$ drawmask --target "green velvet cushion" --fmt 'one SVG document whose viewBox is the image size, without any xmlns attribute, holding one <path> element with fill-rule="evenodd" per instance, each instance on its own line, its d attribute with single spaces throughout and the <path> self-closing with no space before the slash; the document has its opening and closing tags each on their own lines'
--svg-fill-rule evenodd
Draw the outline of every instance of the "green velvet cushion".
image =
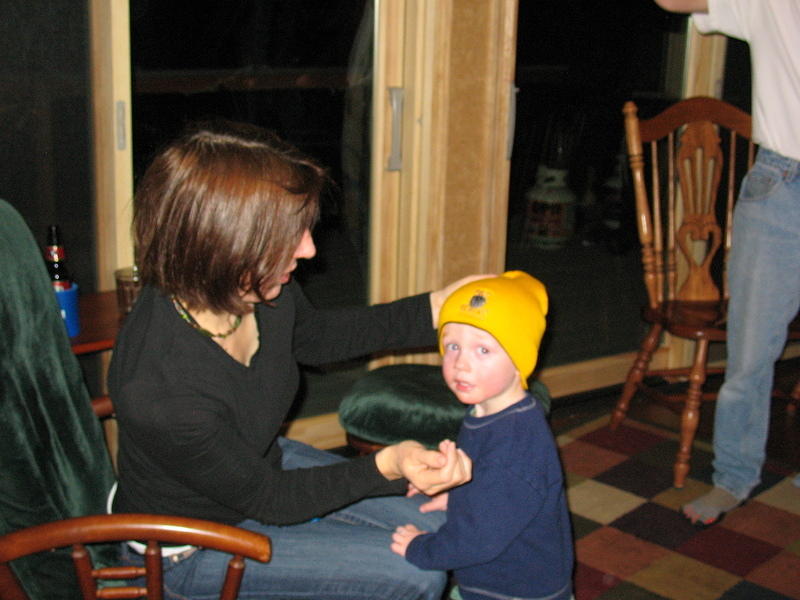
<svg viewBox="0 0 800 600">
<path fill-rule="evenodd" d="M 371 371 L 357 381 L 343 399 L 339 409 L 339 419 L 344 429 L 351 434 L 368 441 L 386 445 L 414 438 L 429 447 L 435 447 L 443 438 L 455 439 L 466 411 L 467 407 L 460 403 L 444 383 L 440 367 L 420 364 L 399 364 L 381 367 Z M 531 382 L 531 390 L 544 404 L 545 410 L 549 410 L 550 397 L 545 386 L 538 382 Z"/>
<path fill-rule="evenodd" d="M 339 420 L 347 432 L 365 440 L 388 445 L 408 439 L 415 439 L 428 446 L 434 446 L 444 438 L 455 439 L 466 410 L 444 383 L 440 368 L 432 365 L 408 364 L 399 364 L 381 367 L 370 371 L 357 381 L 342 401 L 339 410 Z"/>
<path fill-rule="evenodd" d="M 70 517 L 104 512 L 106 495 L 113 482 L 113 473 L 100 424 L 92 410 L 79 363 L 73 353 L 44 264 L 42 253 L 23 219 L 10 204 L 0 201 L 0 374 L 0 534 L 45 522 Z M 67 550 L 44 553 L 15 561 L 13 567 L 31 598 L 64 599 L 81 597 L 75 585 L 69 554 Z"/>
</svg>

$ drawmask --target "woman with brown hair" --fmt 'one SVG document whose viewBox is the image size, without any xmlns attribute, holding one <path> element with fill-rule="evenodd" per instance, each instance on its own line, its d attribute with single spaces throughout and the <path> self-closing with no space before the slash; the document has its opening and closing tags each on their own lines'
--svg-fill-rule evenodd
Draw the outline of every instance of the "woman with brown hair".
<svg viewBox="0 0 800 600">
<path fill-rule="evenodd" d="M 118 338 L 109 372 L 109 388 L 119 422 L 119 482 L 112 511 L 172 514 L 209 519 L 263 532 L 272 538 L 274 551 L 271 563 L 249 565 L 241 590 L 241 598 L 388 599 L 440 598 L 446 577 L 442 572 L 417 570 L 388 549 L 395 526 L 415 521 L 422 530 L 434 531 L 441 516 L 420 513 L 418 500 L 402 496 L 409 482 L 429 495 L 470 480 L 471 461 L 449 441 L 433 452 L 412 441 L 388 447 L 373 455 L 348 460 L 278 436 L 299 387 L 299 364 L 315 365 L 362 356 L 380 350 L 434 346 L 437 312 L 448 292 L 463 280 L 443 290 L 370 307 L 319 311 L 310 304 L 291 275 L 299 260 L 313 257 L 316 251 L 311 234 L 327 177 L 322 167 L 259 127 L 218 122 L 194 128 L 158 154 L 142 178 L 134 200 L 134 228 L 138 265 L 145 285 Z M 165 565 L 169 592 L 185 597 L 203 597 L 223 570 L 224 555 L 192 547 L 176 549 Z M 122 545 L 131 562 L 141 561 L 134 544 Z"/>
</svg>

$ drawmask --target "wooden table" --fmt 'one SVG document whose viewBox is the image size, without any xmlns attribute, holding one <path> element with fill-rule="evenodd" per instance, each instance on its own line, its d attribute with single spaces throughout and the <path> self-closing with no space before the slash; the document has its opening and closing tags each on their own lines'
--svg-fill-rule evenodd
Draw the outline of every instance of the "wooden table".
<svg viewBox="0 0 800 600">
<path fill-rule="evenodd" d="M 80 355 L 109 350 L 113 348 L 122 319 L 118 309 L 116 291 L 110 291 L 81 294 L 79 300 L 80 334 L 70 339 L 74 355 Z"/>
</svg>

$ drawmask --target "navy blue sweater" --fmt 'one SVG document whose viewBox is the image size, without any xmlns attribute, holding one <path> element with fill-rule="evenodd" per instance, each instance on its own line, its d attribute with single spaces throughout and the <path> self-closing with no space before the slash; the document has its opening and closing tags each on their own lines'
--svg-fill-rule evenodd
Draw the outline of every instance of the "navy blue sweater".
<svg viewBox="0 0 800 600">
<path fill-rule="evenodd" d="M 457 443 L 473 459 L 473 480 L 449 492 L 447 521 L 437 533 L 418 536 L 409 545 L 406 556 L 410 562 L 424 569 L 454 570 L 463 599 L 518 597 L 529 598 L 568 599 L 572 593 L 573 545 L 561 466 L 554 440 L 540 403 L 530 395 L 500 413 L 480 418 L 469 415 L 464 419 Z"/>
</svg>

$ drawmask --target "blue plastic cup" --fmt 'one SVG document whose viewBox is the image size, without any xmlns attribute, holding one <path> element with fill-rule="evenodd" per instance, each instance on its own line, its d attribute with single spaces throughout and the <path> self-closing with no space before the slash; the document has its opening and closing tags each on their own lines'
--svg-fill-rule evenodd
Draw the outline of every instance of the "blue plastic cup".
<svg viewBox="0 0 800 600">
<path fill-rule="evenodd" d="M 69 337 L 77 336 L 80 332 L 79 310 L 78 297 L 78 284 L 72 283 L 71 287 L 66 290 L 54 290 L 60 307 L 60 312 L 65 324 L 67 331 Z"/>
</svg>

